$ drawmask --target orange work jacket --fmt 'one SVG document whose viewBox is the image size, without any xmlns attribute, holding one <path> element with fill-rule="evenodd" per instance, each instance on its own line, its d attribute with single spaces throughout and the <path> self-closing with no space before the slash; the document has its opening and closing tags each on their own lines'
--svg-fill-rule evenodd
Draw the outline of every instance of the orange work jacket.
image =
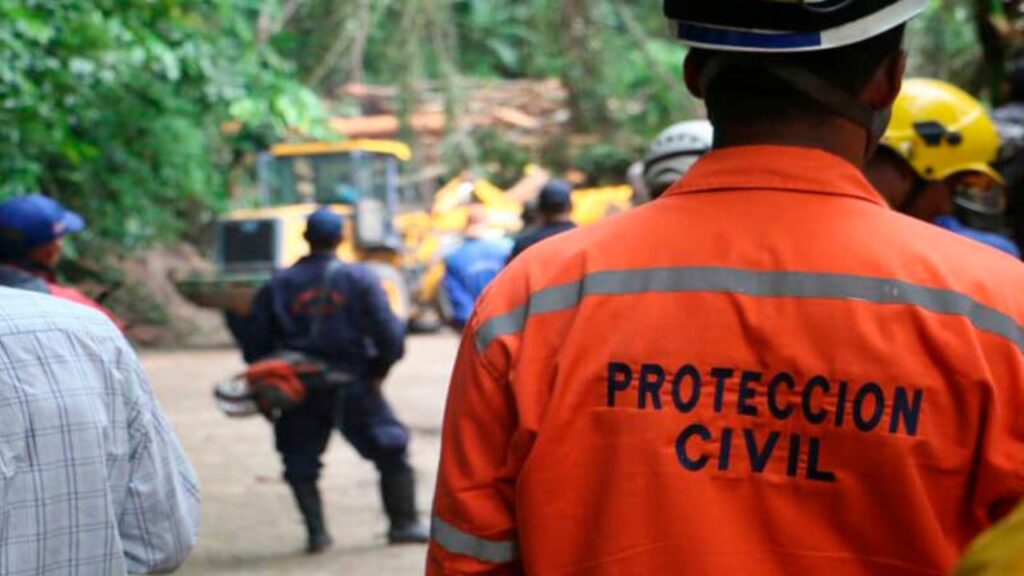
<svg viewBox="0 0 1024 576">
<path fill-rule="evenodd" d="M 838 157 L 812 149 L 764 146 L 723 149 L 709 154 L 663 198 L 603 223 L 542 243 L 512 263 L 483 296 L 465 334 L 449 392 L 427 574 L 876 575 L 947 574 L 972 538 L 1014 507 L 1024 490 L 1024 267 L 1006 254 L 891 211 L 856 168 Z"/>
</svg>

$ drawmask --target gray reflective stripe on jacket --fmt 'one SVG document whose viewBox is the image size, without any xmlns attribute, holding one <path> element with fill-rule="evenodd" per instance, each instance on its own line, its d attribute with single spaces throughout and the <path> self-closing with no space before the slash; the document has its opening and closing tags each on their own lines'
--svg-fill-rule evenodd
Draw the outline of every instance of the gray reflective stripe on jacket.
<svg viewBox="0 0 1024 576">
<path fill-rule="evenodd" d="M 783 297 L 817 299 L 831 299 L 914 306 L 939 314 L 961 316 L 980 330 L 1006 338 L 1024 353 L 1024 328 L 1011 316 L 979 302 L 970 296 L 951 290 L 928 287 L 901 280 L 844 274 L 774 271 L 757 271 L 719 267 L 679 267 L 595 272 L 584 276 L 581 280 L 543 289 L 531 295 L 527 304 L 485 322 L 477 331 L 476 344 L 481 352 L 498 338 L 522 332 L 529 318 L 536 315 L 567 310 L 578 306 L 585 297 L 666 293 L 716 292 L 758 297 Z"/>
<path fill-rule="evenodd" d="M 511 562 L 518 558 L 518 548 L 515 541 L 497 541 L 489 540 L 472 535 L 462 531 L 449 524 L 436 515 L 432 518 L 431 531 L 431 540 L 450 552 L 488 563 L 497 564 L 503 564 Z"/>
</svg>

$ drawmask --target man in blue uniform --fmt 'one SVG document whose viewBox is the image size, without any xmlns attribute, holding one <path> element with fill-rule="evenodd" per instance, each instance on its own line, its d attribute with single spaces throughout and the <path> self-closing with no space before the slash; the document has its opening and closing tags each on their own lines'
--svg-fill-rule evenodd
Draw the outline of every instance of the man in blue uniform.
<svg viewBox="0 0 1024 576">
<path fill-rule="evenodd" d="M 445 266 L 444 290 L 452 309 L 452 322 L 457 329 L 463 329 L 472 314 L 476 302 L 484 290 L 503 268 L 509 256 L 511 244 L 507 238 L 488 238 L 486 207 L 477 203 L 469 207 L 463 244 L 446 256 Z"/>
<path fill-rule="evenodd" d="M 355 383 L 339 389 L 310 389 L 307 399 L 297 407 L 283 413 L 275 423 L 276 445 L 283 458 L 285 479 L 291 487 L 308 529 L 308 552 L 324 551 L 332 542 L 325 526 L 317 484 L 322 454 L 335 426 L 364 458 L 373 461 L 381 474 L 381 496 L 391 524 L 388 537 L 390 543 L 426 542 L 428 532 L 418 521 L 415 505 L 414 474 L 407 457 L 408 431 L 396 418 L 381 392 L 381 384 L 391 368 L 403 356 L 404 327 L 390 310 L 385 292 L 375 274 L 364 266 L 341 263 L 335 255 L 343 236 L 343 218 L 328 209 L 320 209 L 309 217 L 305 236 L 312 252 L 289 269 L 277 275 L 259 293 L 254 301 L 251 336 L 244 349 L 246 361 L 251 363 L 282 351 L 298 351 L 325 362 L 329 368 L 354 376 Z"/>
<path fill-rule="evenodd" d="M 572 185 L 566 182 L 557 180 L 552 180 L 543 187 L 539 196 L 538 207 L 540 222 L 536 227 L 529 228 L 516 238 L 510 261 L 533 245 L 552 236 L 574 229 L 576 225 L 571 221 L 572 209 Z"/>
</svg>

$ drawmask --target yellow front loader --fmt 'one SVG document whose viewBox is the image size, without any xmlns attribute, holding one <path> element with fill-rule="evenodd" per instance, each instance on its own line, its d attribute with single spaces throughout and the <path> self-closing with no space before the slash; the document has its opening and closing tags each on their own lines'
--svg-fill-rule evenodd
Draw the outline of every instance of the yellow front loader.
<svg viewBox="0 0 1024 576">
<path fill-rule="evenodd" d="M 337 252 L 344 261 L 365 263 L 378 273 L 395 314 L 412 325 L 428 325 L 435 308 L 416 301 L 424 274 L 414 265 L 425 245 L 429 246 L 429 212 L 400 186 L 401 165 L 412 157 L 404 143 L 378 140 L 355 140 L 336 143 L 321 142 L 277 145 L 261 157 L 260 169 L 260 196 L 253 206 L 231 211 L 217 223 L 215 254 L 217 270 L 212 274 L 191 273 L 177 282 L 178 290 L 197 305 L 222 310 L 236 339 L 244 338 L 246 322 L 254 294 L 277 271 L 291 266 L 309 251 L 303 236 L 307 216 L 319 207 L 326 206 L 347 217 L 345 240 Z"/>
</svg>

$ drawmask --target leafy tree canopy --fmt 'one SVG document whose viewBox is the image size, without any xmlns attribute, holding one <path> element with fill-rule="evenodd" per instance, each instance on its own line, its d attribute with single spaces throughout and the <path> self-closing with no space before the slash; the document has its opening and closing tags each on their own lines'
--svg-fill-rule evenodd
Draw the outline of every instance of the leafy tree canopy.
<svg viewBox="0 0 1024 576">
<path fill-rule="evenodd" d="M 226 199 L 225 168 L 233 159 L 219 132 L 223 121 L 236 120 L 243 122 L 242 139 L 259 131 L 278 132 L 285 126 L 310 126 L 316 118 L 317 100 L 293 75 L 290 66 L 256 38 L 257 3 L 226 0 L 0 0 L 0 187 L 0 196 L 41 189 L 88 215 L 92 233 L 127 247 L 173 236 Z"/>
<path fill-rule="evenodd" d="M 700 109 L 683 88 L 679 69 L 685 50 L 672 38 L 655 1 L 627 0 L 0 0 L 0 197 L 40 189 L 86 214 L 93 236 L 127 249 L 184 234 L 227 204 L 229 175 L 247 152 L 257 151 L 292 128 L 314 133 L 324 125 L 319 95 L 330 96 L 341 83 L 356 81 L 396 85 L 402 88 L 402 108 L 408 112 L 416 103 L 416 82 L 427 78 L 445 86 L 448 110 L 457 114 L 470 78 L 561 78 L 569 91 L 573 131 L 600 135 L 598 148 L 579 153 L 587 164 L 616 166 L 640 153 L 647 140 L 671 122 L 698 115 Z M 930 10 L 911 26 L 912 73 L 946 78 L 979 89 L 980 50 L 973 26 L 973 1 L 933 0 Z M 477 154 L 522 159 L 522 155 L 504 149 L 493 134 L 475 134 Z M 454 154 L 452 162 L 489 162 Z"/>
</svg>

